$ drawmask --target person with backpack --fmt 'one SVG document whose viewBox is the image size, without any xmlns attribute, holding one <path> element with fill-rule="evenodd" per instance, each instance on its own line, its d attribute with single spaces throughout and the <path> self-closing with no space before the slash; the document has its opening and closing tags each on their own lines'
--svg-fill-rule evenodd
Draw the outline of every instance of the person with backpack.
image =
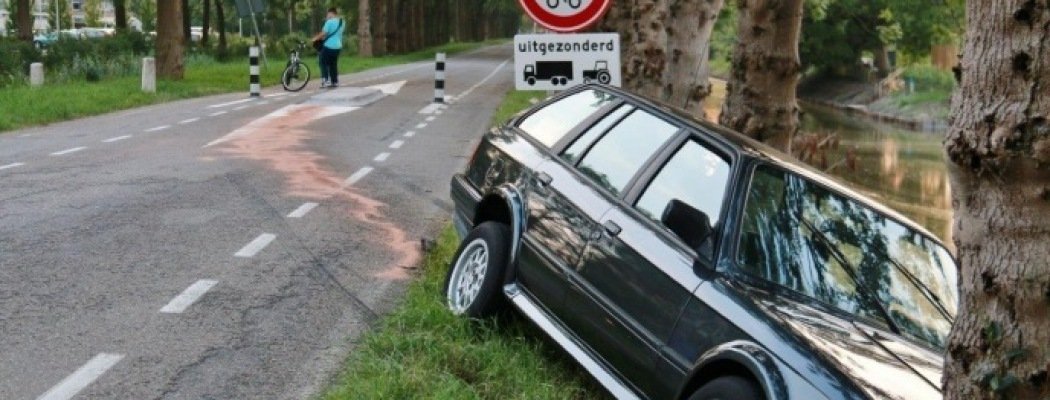
<svg viewBox="0 0 1050 400">
<path fill-rule="evenodd" d="M 322 80 L 321 88 L 334 88 L 338 87 L 338 60 L 342 45 L 342 37 L 345 29 L 344 22 L 339 16 L 336 7 L 330 7 L 327 12 L 327 17 L 321 31 L 313 39 L 313 43 L 319 54 L 319 62 Z"/>
</svg>

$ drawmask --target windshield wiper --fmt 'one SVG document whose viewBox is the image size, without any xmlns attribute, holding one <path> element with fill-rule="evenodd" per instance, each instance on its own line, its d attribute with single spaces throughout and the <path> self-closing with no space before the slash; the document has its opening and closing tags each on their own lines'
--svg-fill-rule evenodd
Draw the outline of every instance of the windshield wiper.
<svg viewBox="0 0 1050 400">
<path fill-rule="evenodd" d="M 852 264 L 848 262 L 844 254 L 828 239 L 824 233 L 818 230 L 808 221 L 804 217 L 800 216 L 798 218 L 806 228 L 815 234 L 818 240 L 822 242 L 832 253 L 832 256 L 845 268 L 847 273 L 870 303 L 874 304 L 877 310 L 885 320 L 890 329 L 896 334 L 901 335 L 903 331 L 893 320 L 884 304 L 880 302 L 876 294 L 872 292 L 872 288 L 862 282 L 859 276 L 859 271 Z"/>
<path fill-rule="evenodd" d="M 949 323 L 954 324 L 954 317 L 950 315 L 950 314 L 940 298 L 926 285 L 913 274 L 891 257 L 884 252 L 880 252 L 899 271 L 906 276 L 911 283 L 920 289 L 920 290 Z"/>
</svg>

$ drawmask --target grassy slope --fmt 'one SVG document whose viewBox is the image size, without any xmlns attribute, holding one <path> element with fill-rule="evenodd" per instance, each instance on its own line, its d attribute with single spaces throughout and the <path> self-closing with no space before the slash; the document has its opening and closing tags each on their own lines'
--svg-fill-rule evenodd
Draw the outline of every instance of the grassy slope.
<svg viewBox="0 0 1050 400">
<path fill-rule="evenodd" d="M 38 88 L 17 86 L 0 89 L 0 132 L 72 119 L 173 100 L 230 92 L 247 92 L 248 82 L 247 65 L 239 62 L 221 63 L 208 60 L 193 60 L 187 63 L 185 78 L 180 81 L 159 81 L 157 94 L 141 93 L 139 76 L 108 79 L 98 83 L 76 82 L 48 85 Z M 340 73 L 349 73 L 380 67 L 430 59 L 435 52 L 441 51 L 452 54 L 477 48 L 487 43 L 454 43 L 409 54 L 371 58 L 345 57 L 340 61 Z M 279 77 L 284 65 L 284 58 L 279 59 L 271 58 L 267 69 L 263 70 L 262 82 L 265 86 L 279 84 Z M 316 80 L 319 73 L 316 57 L 307 57 L 308 62 Z"/>
<path fill-rule="evenodd" d="M 410 285 L 403 304 L 387 317 L 376 330 L 367 334 L 353 351 L 344 370 L 322 398 L 326 400 L 357 399 L 585 399 L 600 398 L 603 394 L 572 361 L 567 359 L 554 344 L 540 339 L 543 335 L 521 318 L 510 318 L 488 321 L 470 321 L 452 316 L 442 302 L 441 290 L 448 265 L 458 245 L 458 238 L 450 227 L 440 235 L 437 247 L 427 255 L 422 267 L 422 276 Z M 542 98 L 543 92 L 512 92 L 507 97 L 493 119 L 501 122 L 528 105 L 531 98 Z"/>
</svg>

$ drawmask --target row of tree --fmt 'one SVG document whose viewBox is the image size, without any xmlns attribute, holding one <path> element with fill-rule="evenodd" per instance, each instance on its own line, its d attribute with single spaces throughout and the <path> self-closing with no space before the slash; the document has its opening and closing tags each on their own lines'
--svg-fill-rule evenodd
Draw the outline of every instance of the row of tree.
<svg viewBox="0 0 1050 400">
<path fill-rule="evenodd" d="M 795 91 L 801 72 L 799 45 L 804 20 L 811 35 L 802 40 L 811 58 L 851 63 L 867 50 L 884 69 L 887 48 L 893 43 L 906 53 L 921 54 L 939 41 L 952 40 L 965 27 L 961 63 L 956 70 L 958 86 L 952 100 L 950 126 L 944 145 L 949 161 L 955 217 L 953 233 L 960 270 L 960 305 L 949 343 L 944 373 L 946 399 L 1050 399 L 1050 252 L 1050 3 L 1025 0 L 940 0 L 932 3 L 901 0 L 730 0 L 738 19 L 727 96 L 719 123 L 788 152 L 800 121 Z M 701 115 L 701 101 L 709 94 L 707 60 L 711 28 L 723 4 L 721 0 L 619 0 L 599 28 L 621 33 L 624 86 L 631 90 Z"/>
<path fill-rule="evenodd" d="M 409 52 L 453 40 L 458 41 L 475 41 L 497 37 L 509 37 L 517 31 L 520 20 L 520 13 L 513 2 L 508 0 L 357 0 L 357 31 L 360 55 L 367 56 Z"/>
</svg>

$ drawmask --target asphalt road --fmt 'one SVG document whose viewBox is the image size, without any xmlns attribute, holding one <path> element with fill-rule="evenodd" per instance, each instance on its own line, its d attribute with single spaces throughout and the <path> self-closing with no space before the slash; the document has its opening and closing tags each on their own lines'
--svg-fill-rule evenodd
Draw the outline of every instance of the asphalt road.
<svg viewBox="0 0 1050 400">
<path fill-rule="evenodd" d="M 448 180 L 463 164 L 511 84 L 510 46 L 495 46 L 449 58 L 447 92 L 454 102 L 443 108 L 428 107 L 433 97 L 433 62 L 396 66 L 342 77 L 343 88 L 324 93 L 312 86 L 295 96 L 268 89 L 261 100 L 246 100 L 246 92 L 163 104 L 0 135 L 0 399 L 283 399 L 308 397 L 322 389 L 352 349 L 353 342 L 397 302 L 420 255 L 419 238 L 433 237 L 449 217 Z M 351 87 L 378 86 L 387 96 L 357 109 L 337 100 L 317 100 L 317 94 L 352 93 Z"/>
</svg>

